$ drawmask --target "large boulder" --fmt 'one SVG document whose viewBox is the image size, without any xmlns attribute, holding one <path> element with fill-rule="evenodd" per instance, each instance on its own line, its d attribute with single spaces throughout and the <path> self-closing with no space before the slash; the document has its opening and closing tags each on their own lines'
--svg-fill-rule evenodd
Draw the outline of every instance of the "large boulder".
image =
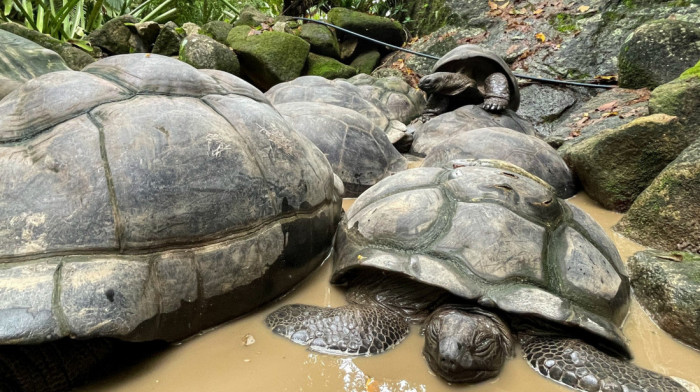
<svg viewBox="0 0 700 392">
<path fill-rule="evenodd" d="M 162 28 L 156 40 L 152 49 L 152 53 L 168 56 L 177 55 L 179 51 L 181 43 L 185 36 L 184 31 L 173 22 L 169 20 Z"/>
<path fill-rule="evenodd" d="M 400 46 L 406 41 L 406 36 L 400 23 L 384 17 L 371 15 L 341 7 L 337 7 L 330 10 L 327 15 L 328 22 L 332 24 L 340 27 L 393 45 Z"/>
<path fill-rule="evenodd" d="M 680 122 L 691 128 L 700 129 L 700 95 L 700 60 L 695 66 L 682 73 L 680 77 L 668 83 L 662 85 L 653 90 L 649 103 L 649 111 L 652 113 L 663 113 L 679 117 Z"/>
<path fill-rule="evenodd" d="M 381 53 L 377 49 L 372 49 L 359 54 L 351 61 L 350 65 L 358 70 L 358 73 L 371 74 L 372 72 L 379 62 L 381 57 Z"/>
<path fill-rule="evenodd" d="M 695 138 L 697 132 L 691 132 L 681 125 L 677 118 L 663 114 L 656 114 L 640 118 L 614 129 L 608 129 L 573 145 L 562 147 L 560 153 L 577 175 L 587 193 L 605 208 L 617 211 L 626 211 L 636 198 L 666 165 L 675 159 Z"/>
<path fill-rule="evenodd" d="M 638 197 L 628 211 L 615 228 L 625 235 L 645 245 L 670 251 L 683 250 L 690 252 L 700 253 L 700 204 L 698 197 L 700 193 L 700 139 L 696 139 L 694 143 L 684 150 L 672 163 L 668 165 Z"/>
<path fill-rule="evenodd" d="M 299 33 L 299 37 L 310 43 L 310 50 L 314 53 L 321 55 L 338 59 L 340 58 L 340 48 L 335 33 L 326 26 L 314 23 L 306 23 L 301 26 Z"/>
<path fill-rule="evenodd" d="M 84 51 L 67 43 L 58 40 L 49 36 L 27 28 L 16 23 L 1 23 L 0 29 L 4 30 L 27 39 L 43 47 L 51 50 L 57 53 L 64 60 L 68 67 L 74 70 L 79 70 L 96 60 L 93 57 Z"/>
<path fill-rule="evenodd" d="M 211 37 L 222 44 L 226 44 L 228 34 L 233 27 L 231 24 L 224 21 L 211 21 L 201 26 L 202 33 L 207 35 Z"/>
<path fill-rule="evenodd" d="M 638 27 L 625 41 L 620 50 L 618 63 L 619 69 L 619 83 L 621 87 L 630 88 L 640 88 L 644 87 L 653 88 L 677 78 L 686 69 L 693 66 L 700 58 L 700 27 L 694 23 L 666 19 L 653 21 Z"/>
<path fill-rule="evenodd" d="M 31 41 L 19 36 L 4 30 L 0 30 L 0 99 L 16 88 L 27 80 L 44 74 L 50 72 L 70 69 L 58 54 Z"/>
<path fill-rule="evenodd" d="M 124 15 L 112 19 L 96 30 L 90 33 L 87 38 L 92 45 L 111 55 L 148 52 L 148 49 L 134 27 L 139 22 L 136 18 L 130 15 Z"/>
<path fill-rule="evenodd" d="M 653 251 L 643 251 L 635 254 L 629 259 L 628 264 L 632 285 L 637 299 L 659 326 L 676 338 L 696 349 L 700 349 L 700 291 L 700 255 L 680 252 L 668 253 Z"/>
<path fill-rule="evenodd" d="M 266 90 L 276 84 L 294 79 L 302 74 L 310 48 L 309 43 L 300 38 L 293 35 L 275 31 L 265 31 L 261 33 L 245 25 L 233 27 L 228 36 L 227 43 L 238 54 L 243 73 L 259 88 Z"/>
<path fill-rule="evenodd" d="M 224 71 L 236 75 L 240 75 L 240 65 L 237 57 L 233 50 L 227 46 L 220 43 L 214 39 L 205 35 L 193 34 L 186 37 L 182 42 L 179 54 L 179 59 L 189 64 L 198 69 L 214 69 Z"/>
</svg>

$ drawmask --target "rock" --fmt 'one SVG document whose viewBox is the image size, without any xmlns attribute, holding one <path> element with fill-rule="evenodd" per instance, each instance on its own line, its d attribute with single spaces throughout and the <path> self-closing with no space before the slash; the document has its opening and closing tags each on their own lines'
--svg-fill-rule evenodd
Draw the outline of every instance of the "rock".
<svg viewBox="0 0 700 392">
<path fill-rule="evenodd" d="M 652 113 L 662 113 L 677 116 L 681 122 L 688 127 L 698 129 L 700 126 L 700 93 L 700 61 L 695 66 L 687 70 L 678 78 L 668 83 L 661 85 L 652 91 L 649 103 L 649 111 Z"/>
<path fill-rule="evenodd" d="M 266 90 L 278 83 L 291 80 L 301 75 L 308 56 L 310 45 L 302 39 L 293 35 L 274 31 L 267 31 L 255 35 L 256 31 L 247 26 L 236 26 L 230 32 L 227 39 L 227 43 L 238 55 L 242 71 L 257 87 Z"/>
<path fill-rule="evenodd" d="M 664 253 L 656 251 L 643 251 L 635 254 L 628 260 L 628 267 L 631 278 L 631 283 L 637 299 L 650 315 L 653 320 L 663 329 L 679 340 L 700 350 L 700 307 L 700 255 L 680 252 Z"/>
<path fill-rule="evenodd" d="M 170 56 L 178 54 L 182 39 L 184 39 L 184 31 L 173 22 L 169 20 L 162 28 L 160 33 L 157 38 L 152 50 L 152 53 Z"/>
<path fill-rule="evenodd" d="M 620 50 L 618 63 L 619 69 L 619 83 L 621 87 L 632 88 L 639 88 L 644 87 L 653 88 L 677 78 L 683 71 L 692 66 L 700 59 L 700 27 L 693 23 L 676 20 L 665 19 L 652 21 L 637 28 L 625 41 Z"/>
<path fill-rule="evenodd" d="M 662 113 L 639 118 L 617 128 L 605 130 L 578 143 L 563 147 L 559 150 L 565 160 L 578 176 L 587 194 L 597 201 L 605 208 L 621 212 L 626 211 L 635 199 L 651 182 L 664 167 L 678 156 L 694 139 L 696 133 L 688 130 L 680 124 L 677 118 Z"/>
<path fill-rule="evenodd" d="M 383 107 L 387 116 L 391 119 L 407 124 L 420 115 L 423 111 L 426 105 L 426 98 L 424 93 L 420 90 L 412 87 L 405 82 L 401 77 L 393 76 L 379 78 L 365 74 L 358 74 L 347 81 L 359 87 L 360 94 L 366 99 L 372 102 L 379 107 Z"/>
<path fill-rule="evenodd" d="M 379 62 L 381 55 L 378 50 L 371 50 L 360 54 L 352 61 L 350 65 L 358 70 L 358 73 L 371 74 L 371 73 Z"/>
<path fill-rule="evenodd" d="M 564 112 L 573 106 L 577 101 L 578 95 L 571 89 L 559 86 L 540 84 L 534 84 L 520 88 L 520 106 L 517 113 L 526 120 L 533 124 L 539 135 L 546 136 L 551 134 L 554 123 Z"/>
<path fill-rule="evenodd" d="M 400 46 L 405 42 L 406 36 L 400 23 L 380 16 L 371 15 L 341 7 L 331 8 L 327 15 L 328 22 L 332 24 L 340 27 L 393 45 Z"/>
<path fill-rule="evenodd" d="M 346 65 L 333 58 L 312 53 L 308 53 L 306 75 L 310 75 L 321 76 L 328 79 L 344 78 L 348 78 L 356 74 L 357 74 L 357 69 L 351 66 Z"/>
<path fill-rule="evenodd" d="M 60 41 L 49 36 L 27 28 L 15 23 L 1 23 L 0 29 L 4 30 L 29 40 L 43 47 L 51 50 L 57 53 L 65 62 L 69 68 L 76 70 L 80 70 L 87 65 L 95 61 L 94 58 L 84 51 L 67 43 Z"/>
<path fill-rule="evenodd" d="M 236 20 L 233 24 L 234 27 L 244 25 L 252 27 L 260 26 L 263 23 L 270 25 L 272 25 L 274 21 L 271 17 L 261 12 L 253 7 L 250 6 L 243 9 Z"/>
<path fill-rule="evenodd" d="M 110 20 L 101 27 L 93 31 L 87 36 L 87 40 L 94 46 L 111 55 L 135 53 L 144 53 L 148 51 L 141 37 L 137 34 L 136 30 L 124 24 L 137 24 L 138 20 L 134 17 L 129 15 L 123 15 Z"/>
<path fill-rule="evenodd" d="M 194 34 L 199 34 L 201 27 L 198 25 L 194 23 L 190 22 L 187 22 L 182 25 L 182 28 L 185 34 L 185 36 L 188 36 Z"/>
<path fill-rule="evenodd" d="M 145 46 L 149 51 L 152 49 L 161 30 L 160 25 L 156 22 L 150 21 L 138 23 L 134 26 L 138 35 L 140 36 Z"/>
<path fill-rule="evenodd" d="M 303 39 L 309 43 L 311 52 L 321 55 L 338 59 L 340 58 L 340 50 L 337 38 L 333 32 L 327 27 L 319 24 L 311 23 L 306 23 L 301 26 L 299 37 Z"/>
<path fill-rule="evenodd" d="M 29 40 L 4 30 L 0 30 L 0 99 L 1 99 L 26 81 L 49 72 L 66 70 L 70 69 L 59 55 L 55 52 Z"/>
<path fill-rule="evenodd" d="M 648 106 L 649 94 L 648 89 L 632 90 L 616 88 L 600 93 L 589 100 L 572 108 L 567 115 L 552 124 L 553 131 L 544 139 L 553 147 L 558 148 L 564 145 L 577 143 L 605 129 L 616 128 L 638 118 L 649 114 Z M 536 105 L 536 101 L 531 104 Z"/>
<path fill-rule="evenodd" d="M 229 23 L 222 21 L 210 21 L 202 26 L 203 33 L 211 37 L 222 44 L 226 44 L 226 41 L 228 34 L 233 27 L 233 25 Z"/>
<path fill-rule="evenodd" d="M 700 204 L 697 199 L 700 194 L 700 139 L 696 139 L 694 143 L 688 147 L 655 178 L 651 184 L 642 192 L 632 205 L 627 213 L 615 227 L 617 231 L 645 245 L 670 251 L 681 250 L 691 252 L 700 253 Z"/>
<path fill-rule="evenodd" d="M 188 36 L 183 41 L 179 53 L 179 59 L 192 66 L 198 69 L 214 69 L 224 71 L 236 75 L 240 75 L 240 65 L 237 57 L 233 50 L 227 46 L 222 44 L 210 37 L 203 35 L 193 34 Z"/>
<path fill-rule="evenodd" d="M 414 36 L 418 37 L 427 35 L 444 26 L 447 22 L 449 17 L 454 14 L 454 10 L 447 5 L 451 3 L 460 4 L 465 2 L 463 1 L 445 0 L 435 0 L 426 2 L 416 1 L 405 2 L 404 5 L 407 18 L 403 23 L 405 28 Z"/>
</svg>

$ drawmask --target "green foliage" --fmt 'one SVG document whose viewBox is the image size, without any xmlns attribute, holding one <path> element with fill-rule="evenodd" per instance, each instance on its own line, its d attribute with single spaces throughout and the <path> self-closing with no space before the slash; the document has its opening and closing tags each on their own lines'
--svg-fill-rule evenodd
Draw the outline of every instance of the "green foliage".
<svg viewBox="0 0 700 392">
<path fill-rule="evenodd" d="M 149 0 L 148 4 L 145 8 L 147 12 L 152 12 L 167 3 L 174 5 L 176 11 L 167 15 L 167 19 L 162 19 L 159 21 L 171 20 L 180 25 L 190 22 L 200 25 L 206 24 L 207 22 L 217 20 L 234 21 L 238 16 L 240 7 L 234 4 L 229 0 Z"/>
</svg>

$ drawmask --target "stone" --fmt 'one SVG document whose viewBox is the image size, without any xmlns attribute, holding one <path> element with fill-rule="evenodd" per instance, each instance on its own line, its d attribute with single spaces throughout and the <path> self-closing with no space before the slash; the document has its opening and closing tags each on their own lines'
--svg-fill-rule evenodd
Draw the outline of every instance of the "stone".
<svg viewBox="0 0 700 392">
<path fill-rule="evenodd" d="M 616 88 L 602 92 L 583 103 L 578 103 L 563 116 L 552 124 L 553 131 L 545 137 L 546 141 L 555 148 L 580 142 L 605 129 L 616 128 L 638 118 L 649 114 L 648 104 L 649 96 L 649 90 L 645 89 L 633 90 Z M 529 101 L 520 108 L 537 104 Z"/>
<path fill-rule="evenodd" d="M 185 36 L 191 35 L 194 34 L 199 34 L 201 27 L 198 25 L 194 23 L 190 22 L 187 22 L 182 25 L 182 29 L 184 32 Z"/>
<path fill-rule="evenodd" d="M 664 330 L 681 341 L 695 348 L 700 350 L 700 306 L 700 255 L 681 252 L 667 253 L 649 250 L 636 253 L 628 260 L 628 267 L 636 298 L 655 322 Z"/>
<path fill-rule="evenodd" d="M 253 7 L 250 6 L 243 9 L 236 20 L 233 24 L 234 27 L 244 25 L 251 27 L 255 27 L 260 26 L 263 22 L 269 25 L 273 25 L 273 19 L 269 16 L 261 12 Z"/>
<path fill-rule="evenodd" d="M 173 22 L 169 21 L 164 25 L 153 46 L 152 53 L 168 56 L 177 55 L 179 51 L 181 42 L 184 37 L 184 31 Z"/>
<path fill-rule="evenodd" d="M 161 30 L 160 25 L 156 22 L 150 21 L 138 23 L 134 26 L 138 35 L 140 36 L 144 44 L 149 51 L 151 51 Z"/>
<path fill-rule="evenodd" d="M 639 196 L 632 205 L 627 213 L 614 228 L 616 230 L 642 244 L 659 249 L 670 251 L 681 250 L 691 252 L 700 253 L 700 204 L 697 199 L 700 194 L 700 138 L 688 147 L 656 177 L 653 181 Z"/>
<path fill-rule="evenodd" d="M 138 20 L 134 17 L 130 15 L 123 15 L 110 20 L 101 27 L 93 31 L 87 36 L 87 40 L 95 47 L 99 47 L 103 51 L 110 55 L 136 53 L 144 53 L 148 51 L 146 46 L 140 36 L 136 32 L 136 28 L 135 30 L 125 24 L 137 24 Z"/>
<path fill-rule="evenodd" d="M 16 23 L 9 22 L 0 24 L 0 29 L 4 30 L 29 40 L 43 47 L 51 50 L 57 53 L 69 67 L 74 70 L 80 70 L 87 65 L 95 61 L 91 55 L 82 50 L 67 43 L 60 41 L 49 36 L 27 28 Z"/>
<path fill-rule="evenodd" d="M 303 39 L 309 43 L 311 52 L 321 55 L 338 59 L 340 58 L 340 50 L 337 38 L 333 32 L 327 27 L 319 24 L 311 23 L 306 23 L 301 26 L 299 37 Z"/>
<path fill-rule="evenodd" d="M 236 75 L 240 75 L 240 65 L 237 57 L 233 50 L 227 46 L 206 35 L 193 34 L 188 36 L 183 41 L 179 53 L 179 59 L 192 66 L 198 69 L 214 69 L 224 71 Z"/>
<path fill-rule="evenodd" d="M 371 15 L 341 7 L 335 7 L 330 10 L 327 15 L 328 22 L 332 24 L 340 27 L 393 45 L 400 46 L 406 41 L 406 36 L 400 23 L 384 17 Z"/>
<path fill-rule="evenodd" d="M 211 37 L 222 44 L 226 44 L 226 41 L 228 34 L 233 27 L 233 25 L 224 21 L 210 21 L 202 26 L 202 33 L 207 35 Z"/>
<path fill-rule="evenodd" d="M 293 35 L 274 31 L 265 31 L 256 35 L 256 31 L 247 26 L 236 26 L 228 34 L 227 43 L 238 55 L 242 71 L 258 88 L 266 90 L 278 83 L 291 80 L 301 75 L 309 53 L 310 45 L 302 39 Z"/>
<path fill-rule="evenodd" d="M 700 93 L 700 61 L 695 66 L 687 70 L 678 78 L 668 83 L 662 85 L 656 88 L 652 91 L 649 103 L 649 109 L 650 113 L 662 113 L 677 116 L 681 122 L 688 127 L 698 129 L 700 126 Z"/>
<path fill-rule="evenodd" d="M 346 65 L 333 58 L 320 55 L 313 53 L 308 53 L 306 75 L 310 75 L 321 76 L 328 79 L 345 78 L 351 77 L 357 73 L 357 69 L 351 66 Z"/>
<path fill-rule="evenodd" d="M 520 89 L 521 104 L 517 113 L 526 120 L 533 124 L 539 135 L 546 136 L 551 133 L 554 123 L 562 114 L 575 105 L 578 101 L 579 94 L 571 89 L 559 86 L 542 84 L 533 84 Z"/>
<path fill-rule="evenodd" d="M 639 88 L 644 87 L 653 88 L 677 78 L 683 71 L 692 66 L 700 59 L 700 27 L 693 23 L 676 20 L 665 19 L 652 21 L 639 27 L 626 39 L 621 48 L 618 61 L 619 71 L 619 83 L 621 87 L 632 88 Z"/>
<path fill-rule="evenodd" d="M 371 50 L 360 54 L 349 64 L 358 70 L 358 73 L 371 74 L 374 69 L 377 65 L 380 59 L 381 55 L 378 50 Z"/>
<path fill-rule="evenodd" d="M 666 165 L 675 159 L 694 139 L 695 134 L 681 125 L 676 117 L 659 114 L 639 118 L 614 129 L 607 129 L 576 144 L 563 147 L 559 150 L 563 158 L 577 175 L 587 194 L 606 208 L 620 212 L 626 211 L 639 194 L 644 190 Z"/>
</svg>

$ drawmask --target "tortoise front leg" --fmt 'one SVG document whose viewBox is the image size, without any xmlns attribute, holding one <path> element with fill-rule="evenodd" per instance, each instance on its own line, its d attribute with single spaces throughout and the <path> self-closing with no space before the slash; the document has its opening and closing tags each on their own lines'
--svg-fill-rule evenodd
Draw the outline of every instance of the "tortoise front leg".
<svg viewBox="0 0 700 392">
<path fill-rule="evenodd" d="M 510 93 L 508 84 L 508 80 L 504 74 L 500 73 L 493 73 L 486 78 L 484 86 L 484 101 L 481 106 L 484 109 L 491 112 L 499 112 L 507 108 L 510 98 Z"/>
<path fill-rule="evenodd" d="M 685 388 L 669 377 L 638 367 L 631 363 L 608 355 L 578 339 L 553 336 L 538 336 L 523 334 L 519 334 L 519 339 L 529 365 L 541 374 L 546 377 L 577 390 L 588 392 L 601 391 L 678 392 L 688 392 Z"/>
<path fill-rule="evenodd" d="M 431 94 L 428 99 L 426 107 L 421 116 L 422 123 L 424 123 L 433 118 L 437 116 L 446 112 L 449 106 L 449 97 L 439 94 Z"/>
</svg>

